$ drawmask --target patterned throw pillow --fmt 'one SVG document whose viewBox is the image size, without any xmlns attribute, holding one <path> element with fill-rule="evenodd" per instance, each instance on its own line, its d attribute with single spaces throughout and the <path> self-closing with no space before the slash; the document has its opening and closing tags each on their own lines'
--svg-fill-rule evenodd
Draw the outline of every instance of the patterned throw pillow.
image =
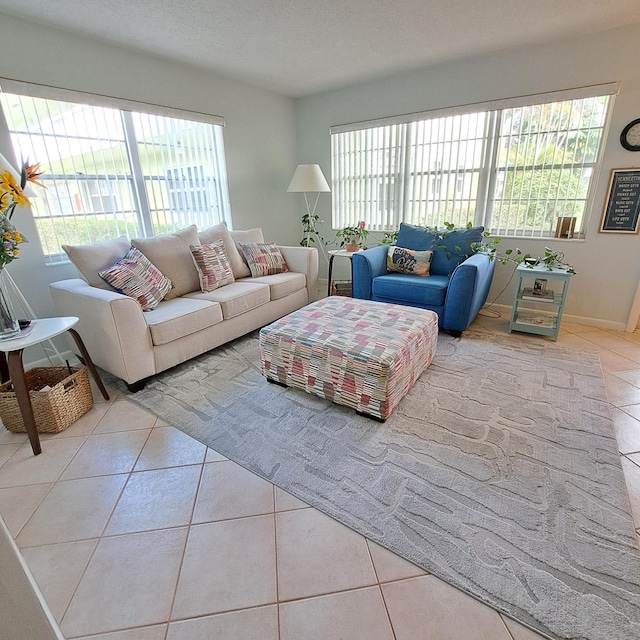
<svg viewBox="0 0 640 640">
<path fill-rule="evenodd" d="M 250 243 L 240 242 L 239 246 L 249 267 L 252 277 L 256 277 L 288 272 L 289 270 L 282 254 L 275 243 Z"/>
<path fill-rule="evenodd" d="M 206 292 L 211 292 L 218 288 L 234 282 L 235 280 L 230 262 L 225 251 L 224 240 L 220 239 L 210 244 L 198 245 L 190 245 L 191 252 L 199 273 L 201 291 Z"/>
<path fill-rule="evenodd" d="M 406 274 L 422 276 L 429 276 L 431 262 L 433 254 L 433 251 L 416 251 L 395 246 L 390 246 L 388 250 L 387 259 L 387 270 Z"/>
<path fill-rule="evenodd" d="M 125 256 L 110 267 L 98 272 L 100 277 L 113 287 L 122 293 L 138 301 L 144 311 L 154 310 L 171 289 L 173 285 L 170 279 L 165 277 L 140 251 L 132 246 Z"/>
</svg>

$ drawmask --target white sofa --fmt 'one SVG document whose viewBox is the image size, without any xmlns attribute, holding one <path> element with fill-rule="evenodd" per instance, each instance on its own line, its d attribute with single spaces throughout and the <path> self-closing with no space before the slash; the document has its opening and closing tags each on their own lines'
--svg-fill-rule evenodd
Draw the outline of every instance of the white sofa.
<svg viewBox="0 0 640 640">
<path fill-rule="evenodd" d="M 143 312 L 136 300 L 120 293 L 102 281 L 96 273 L 123 257 L 130 243 L 124 238 L 99 245 L 65 248 L 82 277 L 51 283 L 50 288 L 56 311 L 63 316 L 77 316 L 80 320 L 76 326 L 95 364 L 125 381 L 132 391 L 142 388 L 147 378 L 263 326 L 317 299 L 318 256 L 316 249 L 303 247 L 279 247 L 288 267 L 289 272 L 252 278 L 235 247 L 238 242 L 262 242 L 262 231 L 258 229 L 236 232 L 228 231 L 223 224 L 199 233 L 194 226 L 172 235 L 132 242 L 174 283 L 174 294 L 165 298 L 155 310 Z M 236 281 L 206 294 L 200 290 L 197 269 L 188 249 L 189 244 L 208 243 L 219 237 L 223 237 Z"/>
</svg>

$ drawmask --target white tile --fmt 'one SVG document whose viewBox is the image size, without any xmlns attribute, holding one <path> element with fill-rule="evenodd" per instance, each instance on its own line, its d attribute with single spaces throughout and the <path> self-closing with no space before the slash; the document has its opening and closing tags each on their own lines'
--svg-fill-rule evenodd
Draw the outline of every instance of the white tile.
<svg viewBox="0 0 640 640">
<path fill-rule="evenodd" d="M 201 472 L 202 465 L 189 466 L 132 473 L 121 496 L 105 531 L 105 535 L 110 535 L 188 525 L 191 518 Z"/>
<path fill-rule="evenodd" d="M 465 640 L 512 640 L 498 613 L 494 610 L 431 575 L 401 581 L 382 584 L 381 589 L 396 636 L 396 640 Z"/>
<path fill-rule="evenodd" d="M 285 511 L 304 508 L 308 508 L 309 505 L 296 497 L 278 487 L 275 487 L 275 505 L 276 511 Z"/>
<path fill-rule="evenodd" d="M 187 465 L 203 463 L 207 447 L 193 438 L 173 427 L 156 427 L 153 430 L 143 449 L 135 468 L 136 471 Z"/>
<path fill-rule="evenodd" d="M 129 431 L 90 435 L 61 476 L 61 480 L 81 478 L 112 474 L 127 473 L 132 470 L 145 443 L 151 431 L 147 430 Z"/>
<path fill-rule="evenodd" d="M 276 603 L 275 548 L 273 515 L 266 515 L 191 526 L 172 615 L 173 619 L 178 619 Z"/>
<path fill-rule="evenodd" d="M 89 635 L 127 629 L 134 627 L 164 623 L 168 620 L 187 532 L 186 527 L 103 538 L 100 542 L 88 566 L 61 624 L 61 628 L 66 637 Z"/>
<path fill-rule="evenodd" d="M 59 477 L 84 442 L 85 437 L 70 437 L 56 440 L 52 439 L 42 443 L 42 452 L 37 456 L 33 454 L 31 446 L 28 442 L 23 443 L 18 451 L 13 454 L 0 468 L 0 487 L 20 486 L 30 484 L 39 484 L 53 482 Z"/>
<path fill-rule="evenodd" d="M 387 616 L 384 603 L 379 590 L 378 586 L 300 600 L 280 605 L 280 640 L 327 640 L 335 638 L 343 638 L 351 640 L 394 640 L 393 632 Z"/>
<path fill-rule="evenodd" d="M 26 560 L 30 570 L 42 592 L 46 602 L 59 623 L 77 587 L 90 558 L 98 543 L 97 539 L 72 542 L 60 543 L 23 549 L 22 553 Z"/>
<path fill-rule="evenodd" d="M 199 523 L 272 513 L 274 509 L 273 486 L 268 482 L 231 461 L 222 461 L 205 465 L 193 518 L 193 523 Z"/>
<path fill-rule="evenodd" d="M 93 433 L 93 434 L 140 429 L 150 429 L 155 425 L 157 418 L 150 413 L 130 402 L 124 399 L 118 399 L 109 405 L 108 410 L 98 424 Z"/>
<path fill-rule="evenodd" d="M 379 582 L 388 582 L 427 574 L 427 572 L 410 562 L 370 540 L 367 541 L 377 576 Z"/>
<path fill-rule="evenodd" d="M 0 444 L 0 467 L 21 447 L 21 443 L 15 442 L 17 443 L 5 444 Z"/>
<path fill-rule="evenodd" d="M 276 513 L 278 564 L 278 584 L 280 601 L 301 598 L 372 585 L 377 583 L 365 538 L 313 508 Z"/>
<path fill-rule="evenodd" d="M 220 461 L 227 460 L 227 458 L 221 454 L 211 448 L 207 448 L 207 450 L 205 462 L 209 463 L 210 462 L 216 462 Z"/>
<path fill-rule="evenodd" d="M 616 435 L 619 451 L 624 454 L 636 452 L 640 452 L 640 421 L 627 413 L 613 406 L 610 411 Z"/>
<path fill-rule="evenodd" d="M 25 524 L 33 514 L 42 501 L 49 490 L 53 486 L 51 482 L 45 484 L 31 485 L 27 485 L 19 487 L 12 487 L 0 489 L 0 514 L 4 520 L 11 534 L 15 538 Z"/>
<path fill-rule="evenodd" d="M 53 487 L 16 539 L 19 546 L 23 547 L 94 538 L 101 535 L 125 483 L 127 475 L 113 475 L 57 482 Z"/>
<path fill-rule="evenodd" d="M 505 616 L 502 616 L 504 624 L 506 625 L 513 639 L 514 640 L 545 640 L 545 637 L 542 636 L 519 623 Z"/>
<path fill-rule="evenodd" d="M 166 631 L 167 625 L 156 625 L 145 627 L 138 627 L 134 629 L 119 631 L 103 634 L 87 636 L 73 639 L 76 640 L 164 640 Z"/>
<path fill-rule="evenodd" d="M 214 639 L 243 640 L 279 640 L 278 629 L 278 609 L 276 604 L 262 607 L 245 609 L 221 614 L 174 622 L 169 625 L 167 640 L 210 640 Z"/>
</svg>

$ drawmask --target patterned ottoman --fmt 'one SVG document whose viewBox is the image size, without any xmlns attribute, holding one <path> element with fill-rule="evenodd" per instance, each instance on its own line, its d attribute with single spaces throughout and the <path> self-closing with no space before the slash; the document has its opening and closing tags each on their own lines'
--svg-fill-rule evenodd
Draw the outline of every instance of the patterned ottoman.
<svg viewBox="0 0 640 640">
<path fill-rule="evenodd" d="M 284 317 L 261 330 L 259 342 L 262 373 L 268 380 L 314 394 L 381 420 L 385 420 L 431 362 L 435 352 L 438 333 L 437 313 L 409 307 L 342 297 L 332 296 L 309 305 Z"/>
</svg>

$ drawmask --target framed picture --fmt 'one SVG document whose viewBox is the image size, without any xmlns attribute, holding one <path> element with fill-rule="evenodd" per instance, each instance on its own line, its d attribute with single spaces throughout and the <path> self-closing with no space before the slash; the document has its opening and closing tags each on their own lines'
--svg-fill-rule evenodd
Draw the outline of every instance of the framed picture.
<svg viewBox="0 0 640 640">
<path fill-rule="evenodd" d="M 620 233 L 637 234 L 639 230 L 640 206 L 640 169 L 612 169 L 607 200 L 602 217 L 599 232 L 604 233 Z"/>
<path fill-rule="evenodd" d="M 534 294 L 542 296 L 546 294 L 547 284 L 547 279 L 536 278 L 534 281 L 533 292 Z"/>
</svg>

